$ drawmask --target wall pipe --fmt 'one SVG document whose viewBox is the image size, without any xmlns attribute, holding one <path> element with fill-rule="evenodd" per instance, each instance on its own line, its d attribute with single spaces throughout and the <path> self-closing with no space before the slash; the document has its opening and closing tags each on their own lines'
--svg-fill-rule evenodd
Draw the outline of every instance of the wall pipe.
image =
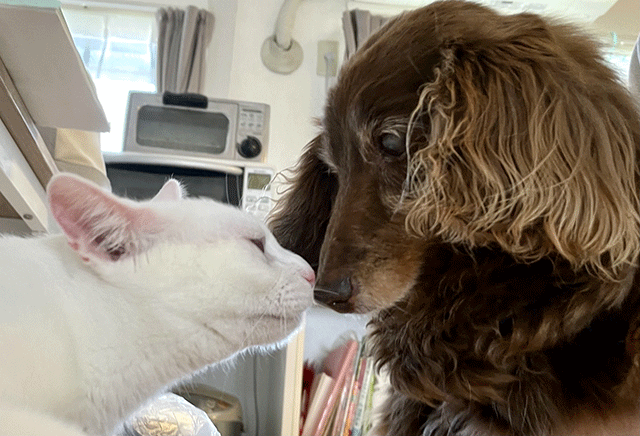
<svg viewBox="0 0 640 436">
<path fill-rule="evenodd" d="M 264 42 L 261 51 L 262 60 L 266 67 L 277 73 L 284 74 L 289 74 L 296 70 L 301 64 L 303 59 L 303 53 L 300 44 L 292 38 L 292 32 L 295 22 L 296 12 L 302 0 L 284 0 L 279 12 L 276 22 L 274 35 L 269 36 Z"/>
</svg>

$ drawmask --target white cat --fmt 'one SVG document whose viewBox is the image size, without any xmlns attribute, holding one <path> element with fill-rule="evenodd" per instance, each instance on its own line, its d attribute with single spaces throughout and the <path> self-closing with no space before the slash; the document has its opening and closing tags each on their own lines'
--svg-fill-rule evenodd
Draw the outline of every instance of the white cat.
<svg viewBox="0 0 640 436">
<path fill-rule="evenodd" d="M 298 256 L 281 248 L 266 227 L 253 217 L 233 207 L 204 199 L 183 199 L 180 184 L 170 179 L 153 200 L 140 203 L 116 197 L 73 175 L 54 176 L 47 189 L 51 211 L 65 235 L 30 238 L 0 237 L 0 435 L 62 435 L 107 434 L 143 401 L 171 383 L 249 346 L 282 341 L 296 329 L 303 313 L 312 303 L 313 270 Z"/>
</svg>

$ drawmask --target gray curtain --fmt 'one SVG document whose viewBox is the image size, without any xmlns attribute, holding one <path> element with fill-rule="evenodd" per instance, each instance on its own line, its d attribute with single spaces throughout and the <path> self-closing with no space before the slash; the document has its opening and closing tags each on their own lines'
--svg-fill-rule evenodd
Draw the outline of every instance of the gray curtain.
<svg viewBox="0 0 640 436">
<path fill-rule="evenodd" d="M 640 44 L 640 35 L 634 46 L 632 54 L 630 59 L 629 76 L 629 81 L 628 85 L 633 95 L 640 101 L 640 52 L 639 48 Z"/>
<path fill-rule="evenodd" d="M 355 9 L 357 10 L 345 11 L 342 17 L 346 46 L 345 58 L 349 58 L 370 36 L 381 28 L 390 18 L 373 15 L 368 11 Z"/>
<path fill-rule="evenodd" d="M 182 93 L 201 93 L 203 88 L 205 65 L 206 50 L 212 38 L 214 22 L 214 16 L 209 11 L 192 6 L 188 6 L 186 10 L 171 8 L 160 8 L 156 15 L 158 27 L 157 74 L 157 89 L 159 93 L 166 91 Z"/>
</svg>

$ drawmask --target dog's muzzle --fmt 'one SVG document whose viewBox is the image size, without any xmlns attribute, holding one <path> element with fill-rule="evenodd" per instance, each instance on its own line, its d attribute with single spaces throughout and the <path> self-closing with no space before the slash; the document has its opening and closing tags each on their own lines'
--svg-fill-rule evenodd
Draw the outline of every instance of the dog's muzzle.
<svg viewBox="0 0 640 436">
<path fill-rule="evenodd" d="M 340 280 L 329 283 L 318 281 L 315 286 L 314 295 L 315 300 L 321 304 L 341 313 L 346 313 L 353 312 L 354 306 L 352 299 L 357 293 L 357 287 L 352 279 L 348 277 Z"/>
</svg>

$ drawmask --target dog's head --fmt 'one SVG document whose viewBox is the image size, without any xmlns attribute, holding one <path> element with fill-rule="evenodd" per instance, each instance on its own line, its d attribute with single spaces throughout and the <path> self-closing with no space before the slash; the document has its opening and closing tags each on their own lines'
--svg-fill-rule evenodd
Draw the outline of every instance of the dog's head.
<svg viewBox="0 0 640 436">
<path fill-rule="evenodd" d="M 365 312 L 389 306 L 408 294 L 423 273 L 433 244 L 452 244 L 463 249 L 489 248 L 499 250 L 526 264 L 548 258 L 609 284 L 625 280 L 640 250 L 637 151 L 640 140 L 640 122 L 632 100 L 602 58 L 595 43 L 574 27 L 547 22 L 532 14 L 502 16 L 476 4 L 447 0 L 398 16 L 377 33 L 343 66 L 336 86 L 330 92 L 320 134 L 306 147 L 292 185 L 273 215 L 272 228 L 284 246 L 302 255 L 318 269 L 316 298 L 339 311 Z M 625 286 L 609 286 L 589 297 L 593 308 L 613 305 L 625 298 Z"/>
</svg>

